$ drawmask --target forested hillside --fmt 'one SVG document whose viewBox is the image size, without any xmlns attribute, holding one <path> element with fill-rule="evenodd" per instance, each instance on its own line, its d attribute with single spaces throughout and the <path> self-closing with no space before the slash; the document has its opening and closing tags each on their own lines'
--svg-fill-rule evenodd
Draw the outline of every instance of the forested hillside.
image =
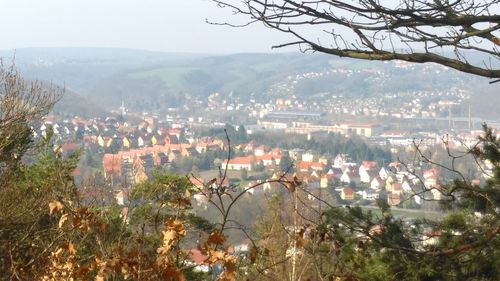
<svg viewBox="0 0 500 281">
<path fill-rule="evenodd" d="M 470 76 L 435 65 L 409 65 L 392 62 L 386 63 L 371 63 L 364 61 L 331 57 L 326 55 L 293 53 L 263 54 L 206 55 L 176 54 L 120 49 L 66 48 L 62 49 L 20 49 L 15 52 L 16 63 L 25 77 L 49 81 L 65 86 L 69 90 L 79 95 L 84 99 L 107 108 L 118 108 L 123 100 L 133 110 L 160 111 L 168 107 L 176 107 L 198 100 L 205 103 L 207 97 L 214 92 L 232 96 L 242 100 L 255 99 L 263 102 L 278 97 L 294 95 L 301 98 L 319 101 L 328 96 L 337 95 L 353 98 L 368 98 L 386 96 L 400 92 L 425 91 L 439 91 L 453 89 L 469 90 L 478 99 L 493 94 L 494 88 L 488 86 L 485 79 Z M 496 114 L 495 110 L 482 103 L 475 103 L 475 116 Z M 13 55 L 13 51 L 1 51 L 0 55 L 7 60 Z M 75 111 L 85 112 L 86 108 L 74 108 Z M 484 87 L 471 87 L 478 84 L 487 84 Z"/>
</svg>

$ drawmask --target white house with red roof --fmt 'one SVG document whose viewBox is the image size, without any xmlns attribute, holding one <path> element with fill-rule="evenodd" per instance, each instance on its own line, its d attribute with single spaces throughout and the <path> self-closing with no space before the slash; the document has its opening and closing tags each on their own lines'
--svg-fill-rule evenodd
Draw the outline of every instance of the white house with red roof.
<svg viewBox="0 0 500 281">
<path fill-rule="evenodd" d="M 270 155 L 275 156 L 279 156 L 281 159 L 281 157 L 283 153 L 282 149 L 278 148 L 273 148 L 269 153 Z"/>
<path fill-rule="evenodd" d="M 357 174 L 348 170 L 345 170 L 340 179 L 341 182 L 346 183 L 350 183 L 356 179 L 358 175 L 355 175 Z"/>
<path fill-rule="evenodd" d="M 257 147 L 253 150 L 255 156 L 264 156 L 262 155 L 266 154 L 267 149 L 268 150 L 266 146 L 265 145 L 261 145 Z"/>
<path fill-rule="evenodd" d="M 374 178 L 373 178 L 371 182 L 370 183 L 370 188 L 376 190 L 381 189 L 385 184 L 384 180 L 379 176 Z"/>
<path fill-rule="evenodd" d="M 307 151 L 302 154 L 302 161 L 307 162 L 313 162 L 314 160 L 315 155 L 314 153 L 310 151 Z"/>
<path fill-rule="evenodd" d="M 252 170 L 252 166 L 255 162 L 255 157 L 251 156 L 243 156 L 241 157 L 236 157 L 232 159 L 223 161 L 221 167 L 224 171 L 225 169 L 230 170 L 240 170 L 247 169 L 245 170 L 250 171 Z"/>
<path fill-rule="evenodd" d="M 381 179 L 386 180 L 389 176 L 394 175 L 394 173 L 391 169 L 386 167 L 382 167 L 379 171 L 379 173 L 378 173 Z"/>
<path fill-rule="evenodd" d="M 393 194 L 401 195 L 403 192 L 402 184 L 397 182 L 391 184 L 391 188 L 390 192 Z"/>
<path fill-rule="evenodd" d="M 322 163 L 318 162 L 314 162 L 302 161 L 298 163 L 296 167 L 298 171 L 303 172 L 307 172 L 310 170 L 318 171 L 322 171 L 325 169 L 326 165 Z"/>
<path fill-rule="evenodd" d="M 242 144 L 241 146 L 244 152 L 248 153 L 249 152 L 253 152 L 256 145 L 256 141 L 255 140 L 251 140 L 250 142 L 246 144 Z"/>
<path fill-rule="evenodd" d="M 373 178 L 377 176 L 377 170 L 376 172 L 377 167 L 377 163 L 374 161 L 363 161 L 359 168 L 359 171 L 360 181 L 364 183 L 370 183 Z"/>
<path fill-rule="evenodd" d="M 344 200 L 349 201 L 354 199 L 354 191 L 350 188 L 342 188 L 342 190 L 340 192 L 340 196 L 342 200 Z"/>
<path fill-rule="evenodd" d="M 437 186 L 438 184 L 439 171 L 437 169 L 433 168 L 425 171 L 424 171 L 423 175 L 424 179 L 424 186 L 429 189 L 430 189 Z"/>
<path fill-rule="evenodd" d="M 402 188 L 404 192 L 408 193 L 412 193 L 414 188 L 413 189 L 413 184 L 408 180 L 404 180 L 402 184 Z"/>
<path fill-rule="evenodd" d="M 281 159 L 281 155 L 277 155 L 265 154 L 261 156 L 256 156 L 255 159 L 256 162 L 262 162 L 263 165 L 267 167 L 269 166 L 278 165 L 279 165 Z"/>
</svg>

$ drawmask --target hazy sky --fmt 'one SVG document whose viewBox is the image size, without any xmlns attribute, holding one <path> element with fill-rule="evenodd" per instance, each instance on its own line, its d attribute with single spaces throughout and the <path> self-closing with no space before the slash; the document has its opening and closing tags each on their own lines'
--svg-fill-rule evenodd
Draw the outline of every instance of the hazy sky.
<svg viewBox="0 0 500 281">
<path fill-rule="evenodd" d="M 272 45 L 288 41 L 284 35 L 259 25 L 245 28 L 234 28 L 205 24 L 205 18 L 216 21 L 231 20 L 231 12 L 226 9 L 221 9 L 209 0 L 0 0 L 0 49 L 8 49 L 30 47 L 116 47 L 175 52 L 218 53 L 259 52 L 270 52 Z"/>
</svg>

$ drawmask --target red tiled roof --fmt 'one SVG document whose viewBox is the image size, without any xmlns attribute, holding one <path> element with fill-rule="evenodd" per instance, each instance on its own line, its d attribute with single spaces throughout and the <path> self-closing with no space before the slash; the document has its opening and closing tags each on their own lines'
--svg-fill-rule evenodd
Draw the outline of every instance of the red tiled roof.
<svg viewBox="0 0 500 281">
<path fill-rule="evenodd" d="M 376 167 L 377 167 L 377 162 L 373 161 L 363 161 L 361 165 L 363 168 L 368 169 L 372 169 Z"/>
<path fill-rule="evenodd" d="M 324 168 L 326 165 L 322 163 L 318 162 L 312 162 L 302 161 L 297 164 L 297 168 L 300 170 L 306 170 L 310 168 L 317 169 L 324 169 Z"/>
<path fill-rule="evenodd" d="M 106 174 L 119 174 L 121 169 L 121 155 L 109 154 L 105 154 L 103 157 L 103 168 Z"/>
<path fill-rule="evenodd" d="M 203 187 L 204 184 L 202 180 L 198 178 L 193 177 L 189 177 L 190 182 L 197 187 Z"/>
<path fill-rule="evenodd" d="M 275 148 L 273 149 L 272 149 L 270 153 L 272 155 L 276 155 L 274 156 L 278 155 L 281 156 L 282 152 L 283 151 L 279 148 Z"/>
<path fill-rule="evenodd" d="M 424 175 L 423 173 L 424 178 L 437 178 L 437 177 L 439 174 L 438 170 L 437 170 L 433 168 L 425 171 L 424 170 Z"/>
<path fill-rule="evenodd" d="M 345 195 L 353 195 L 354 193 L 352 189 L 348 188 L 343 188 L 342 190 Z"/>
<path fill-rule="evenodd" d="M 62 144 L 61 148 L 63 152 L 68 152 L 76 150 L 79 146 L 77 143 L 66 143 Z"/>
<path fill-rule="evenodd" d="M 266 151 L 267 149 L 268 148 L 264 145 L 261 145 L 257 147 L 253 150 L 259 150 Z"/>
<path fill-rule="evenodd" d="M 236 157 L 232 159 L 229 160 L 228 164 L 233 164 L 246 165 L 250 165 L 255 162 L 255 158 L 252 156 L 243 156 L 241 157 Z"/>
<path fill-rule="evenodd" d="M 265 160 L 270 161 L 274 159 L 274 160 L 281 159 L 281 156 L 277 155 L 276 155 L 265 154 L 261 156 L 257 156 L 255 157 L 255 161 L 257 161 L 257 162 L 262 160 L 263 161 Z"/>
<path fill-rule="evenodd" d="M 190 251 L 190 255 L 192 259 L 193 262 L 197 264 L 201 264 L 209 257 L 207 256 L 203 255 L 200 250 L 196 249 L 191 249 Z"/>
<path fill-rule="evenodd" d="M 401 191 L 402 189 L 402 184 L 400 183 L 392 183 L 392 186 L 391 187 L 393 191 Z"/>
</svg>

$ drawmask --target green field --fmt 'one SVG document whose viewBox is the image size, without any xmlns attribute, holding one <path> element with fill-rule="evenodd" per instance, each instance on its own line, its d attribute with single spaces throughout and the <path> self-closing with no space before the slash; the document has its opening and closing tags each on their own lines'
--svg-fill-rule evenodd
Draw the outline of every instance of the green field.
<svg viewBox="0 0 500 281">
<path fill-rule="evenodd" d="M 428 219 L 435 220 L 440 218 L 444 216 L 446 214 L 441 212 L 429 211 L 414 209 L 391 208 L 391 213 L 395 216 L 399 216 L 418 219 Z M 374 206 L 360 206 L 361 208 L 366 210 L 370 210 L 375 214 L 381 214 L 381 212 L 379 208 Z"/>
<path fill-rule="evenodd" d="M 183 86 L 181 82 L 184 75 L 196 69 L 192 67 L 163 67 L 150 70 L 139 72 L 130 73 L 129 77 L 136 79 L 139 79 L 153 77 L 160 79 L 171 89 L 179 89 Z"/>
</svg>

